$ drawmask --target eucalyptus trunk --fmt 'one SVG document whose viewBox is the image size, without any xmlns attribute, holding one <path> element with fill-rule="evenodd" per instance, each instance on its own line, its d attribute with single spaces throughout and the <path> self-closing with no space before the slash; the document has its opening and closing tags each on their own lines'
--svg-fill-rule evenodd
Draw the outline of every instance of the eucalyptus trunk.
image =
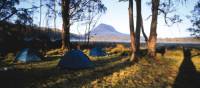
<svg viewBox="0 0 200 88">
<path fill-rule="evenodd" d="M 133 12 L 133 0 L 129 0 L 129 9 L 128 7 L 129 15 L 129 20 L 130 32 L 131 44 L 131 48 L 132 54 L 130 60 L 130 61 L 134 61 L 136 59 L 135 56 L 135 50 L 136 52 L 135 45 L 135 38 L 134 29 L 134 25 Z"/>
<path fill-rule="evenodd" d="M 156 49 L 157 35 L 157 23 L 158 11 L 160 0 L 152 0 L 152 18 L 150 30 L 150 34 L 148 42 L 148 54 L 151 58 L 155 58 L 156 56 Z"/>
<path fill-rule="evenodd" d="M 135 40 L 136 52 L 136 57 L 139 57 L 140 55 L 139 51 L 140 53 L 140 34 L 141 30 L 140 32 L 141 26 L 141 0 L 135 0 L 136 2 L 136 9 L 137 13 L 136 26 Z"/>
<path fill-rule="evenodd" d="M 64 49 L 67 49 L 69 51 L 71 49 L 70 44 L 70 14 L 69 16 L 70 10 L 70 0 L 62 0 L 62 8 L 61 6 L 62 10 L 62 18 L 63 22 L 62 35 L 62 47 L 60 48 Z"/>
</svg>

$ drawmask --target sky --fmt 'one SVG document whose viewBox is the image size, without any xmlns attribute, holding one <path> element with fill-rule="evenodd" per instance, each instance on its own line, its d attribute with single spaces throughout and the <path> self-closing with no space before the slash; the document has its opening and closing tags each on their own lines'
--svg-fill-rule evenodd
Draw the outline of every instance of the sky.
<svg viewBox="0 0 200 88">
<path fill-rule="evenodd" d="M 190 35 L 190 31 L 189 33 L 186 29 L 190 27 L 191 27 L 192 24 L 191 24 L 189 19 L 186 19 L 186 15 L 190 15 L 190 11 L 193 9 L 195 4 L 197 0 L 188 0 L 186 4 L 176 4 L 177 10 L 171 14 L 176 14 L 181 16 L 183 20 L 182 23 L 177 23 L 169 27 L 169 26 L 164 23 L 163 17 L 161 14 L 158 18 L 158 22 L 157 33 L 159 38 L 166 38 L 185 37 L 189 37 Z M 102 23 L 110 25 L 114 27 L 117 31 L 127 34 L 129 34 L 129 27 L 128 6 L 128 2 L 118 2 L 118 0 L 102 0 L 102 1 L 105 5 L 107 8 L 107 9 L 106 13 L 102 15 L 96 26 L 97 26 Z M 149 35 L 151 19 L 146 19 L 150 14 L 151 16 L 151 7 L 146 5 L 146 2 L 150 0 L 142 0 L 142 13 L 144 25 L 144 28 L 147 35 Z M 75 24 L 71 26 L 71 32 L 74 33 L 78 34 L 80 31 L 82 35 L 84 33 L 85 27 L 79 25 L 78 27 L 77 24 Z M 62 28 L 62 22 L 61 18 L 58 18 L 56 22 L 57 22 L 56 27 L 60 29 Z M 45 12 L 43 12 L 42 19 L 45 19 Z M 46 26 L 46 24 L 44 20 L 42 23 L 42 26 Z M 38 13 L 37 15 L 36 13 L 35 19 L 39 19 Z M 48 23 L 52 26 L 49 27 L 53 27 L 53 22 Z M 136 16 L 134 12 L 134 14 L 134 19 L 137 19 L 135 18 Z M 38 24 L 38 20 L 34 22 Z M 134 6 L 134 11 L 135 9 L 135 4 Z M 37 1 L 36 4 L 38 4 Z M 79 32 L 77 31 L 78 29 L 79 31 Z M 135 22 L 136 24 L 136 21 Z"/>
<path fill-rule="evenodd" d="M 181 5 L 183 4 L 177 4 L 177 11 L 171 14 L 177 14 L 182 16 L 184 20 L 183 21 L 183 22 L 178 24 L 178 23 L 170 27 L 165 24 L 163 19 L 163 15 L 159 16 L 158 21 L 158 26 L 157 30 L 158 34 L 158 37 L 163 38 L 183 37 L 187 37 L 191 35 L 190 34 L 186 29 L 190 27 L 191 27 L 191 25 L 190 20 L 186 19 L 186 17 L 185 16 L 190 14 L 190 12 L 193 8 L 195 4 L 195 0 L 190 0 L 186 3 L 188 4 Z M 128 2 L 120 2 L 120 3 L 116 0 L 104 0 L 104 2 L 108 9 L 106 14 L 102 16 L 102 18 L 99 23 L 105 23 L 111 25 L 119 31 L 125 33 L 129 34 L 128 11 Z M 146 1 L 150 1 L 148 0 L 142 0 L 142 14 L 144 21 L 144 28 L 147 35 L 149 35 L 151 19 L 147 20 L 146 19 L 150 14 L 151 16 L 151 7 L 146 5 Z M 137 15 L 134 15 L 134 19 L 136 19 L 135 16 Z M 191 2 L 192 1 L 194 2 Z M 135 22 L 136 24 L 136 21 Z"/>
<path fill-rule="evenodd" d="M 190 37 L 190 32 L 187 31 L 187 28 L 191 27 L 192 24 L 191 24 L 189 19 L 186 18 L 187 15 L 190 15 L 190 13 L 196 3 L 197 0 L 187 0 L 189 1 L 185 4 L 177 4 L 176 6 L 177 8 L 175 12 L 174 12 L 170 14 L 175 14 L 180 15 L 183 20 L 181 23 L 177 23 L 172 25 L 173 26 L 168 26 L 164 21 L 163 15 L 160 15 L 158 18 L 158 22 L 157 33 L 159 38 L 166 38 L 185 37 Z M 105 14 L 103 14 L 97 25 L 102 23 L 107 24 L 112 26 L 118 31 L 124 33 L 129 34 L 129 28 L 128 9 L 128 2 L 118 2 L 118 0 L 103 0 L 103 2 L 107 8 L 107 10 Z M 142 0 L 142 14 L 144 22 L 144 29 L 147 35 L 149 36 L 151 19 L 148 19 L 147 21 L 147 17 L 151 15 L 151 7 L 146 5 L 146 1 L 150 1 L 148 0 Z M 75 24 L 72 28 L 72 32 L 74 33 L 77 33 Z M 136 16 L 134 13 L 134 20 Z M 135 4 L 134 7 L 135 9 Z M 136 21 L 135 22 L 136 24 Z"/>
</svg>

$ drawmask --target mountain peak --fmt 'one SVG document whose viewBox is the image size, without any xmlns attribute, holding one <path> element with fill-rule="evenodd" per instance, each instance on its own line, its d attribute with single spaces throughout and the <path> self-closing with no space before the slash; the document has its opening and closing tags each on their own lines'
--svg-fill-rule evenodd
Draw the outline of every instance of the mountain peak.
<svg viewBox="0 0 200 88">
<path fill-rule="evenodd" d="M 91 29 L 91 33 L 97 35 L 95 34 L 99 35 L 98 34 L 111 33 L 118 33 L 120 32 L 116 31 L 116 29 L 110 25 L 101 23 L 102 24 L 100 24 L 95 28 L 92 30 Z"/>
<path fill-rule="evenodd" d="M 129 35 L 118 32 L 115 28 L 110 25 L 106 24 L 102 24 L 104 23 L 100 24 L 95 28 L 93 30 L 92 29 L 90 33 L 92 37 L 91 36 L 91 40 L 96 41 L 128 41 L 130 40 Z"/>
</svg>

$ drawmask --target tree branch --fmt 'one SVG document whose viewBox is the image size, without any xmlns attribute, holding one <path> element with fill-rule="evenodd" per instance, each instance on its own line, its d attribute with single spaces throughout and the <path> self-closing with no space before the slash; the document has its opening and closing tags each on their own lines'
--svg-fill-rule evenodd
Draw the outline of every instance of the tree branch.
<svg viewBox="0 0 200 88">
<path fill-rule="evenodd" d="M 33 8 L 29 8 L 23 9 L 25 8 L 21 8 L 17 10 L 16 10 L 6 17 L 5 17 L 1 20 L 0 21 L 1 22 L 5 21 L 10 18 L 18 12 L 21 11 L 25 11 L 26 10 L 38 8 L 39 7 L 31 7 Z"/>
<path fill-rule="evenodd" d="M 145 38 L 146 44 L 148 42 L 148 38 L 144 30 L 143 19 L 141 15 L 141 26 L 143 37 Z"/>
</svg>

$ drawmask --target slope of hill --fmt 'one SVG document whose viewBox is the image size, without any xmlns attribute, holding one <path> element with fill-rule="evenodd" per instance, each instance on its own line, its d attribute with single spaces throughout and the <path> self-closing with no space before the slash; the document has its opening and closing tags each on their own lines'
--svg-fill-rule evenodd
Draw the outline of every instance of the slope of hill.
<svg viewBox="0 0 200 88">
<path fill-rule="evenodd" d="M 110 25 L 105 24 L 101 24 L 97 26 L 97 27 L 90 31 L 91 39 L 93 41 L 115 41 L 126 42 L 130 41 L 130 36 L 128 34 L 124 34 L 117 31 L 116 30 L 115 28 Z"/>
</svg>

